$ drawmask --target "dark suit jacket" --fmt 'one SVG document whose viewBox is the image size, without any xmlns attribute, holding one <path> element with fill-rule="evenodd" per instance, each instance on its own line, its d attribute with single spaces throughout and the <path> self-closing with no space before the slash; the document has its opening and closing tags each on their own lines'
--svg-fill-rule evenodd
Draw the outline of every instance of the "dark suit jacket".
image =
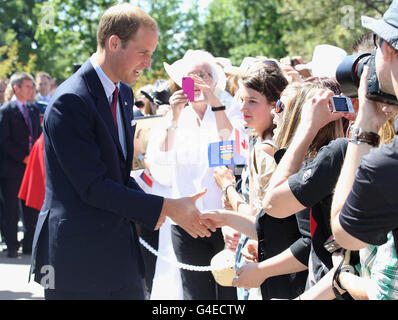
<svg viewBox="0 0 398 320">
<path fill-rule="evenodd" d="M 47 268 L 41 269 L 45 264 L 53 267 L 55 278 L 55 289 L 77 292 L 108 292 L 119 289 L 127 284 L 136 283 L 139 291 L 141 286 L 143 266 L 141 254 L 135 228 L 136 222 L 153 231 L 159 217 L 163 203 L 163 198 L 156 196 L 145 194 L 130 176 L 133 156 L 133 140 L 135 129 L 132 112 L 133 96 L 131 88 L 121 82 L 119 101 L 122 111 L 127 147 L 127 159 L 124 158 L 120 144 L 117 137 L 109 104 L 102 85 L 91 63 L 88 59 L 85 64 L 73 75 L 57 88 L 45 112 L 44 127 L 46 190 L 45 199 L 38 221 L 35 234 L 32 261 L 32 270 L 35 274 L 35 280 L 40 283 L 44 276 L 50 276 Z"/>
<path fill-rule="evenodd" d="M 17 105 L 16 101 L 11 101 L 0 107 L 0 178 L 13 178 L 22 179 L 24 172 L 26 166 L 23 161 L 29 154 L 29 129 L 22 114 Z M 42 132 L 40 121 L 39 111 L 33 104 L 27 104 L 28 110 L 32 125 L 32 145 Z"/>
</svg>

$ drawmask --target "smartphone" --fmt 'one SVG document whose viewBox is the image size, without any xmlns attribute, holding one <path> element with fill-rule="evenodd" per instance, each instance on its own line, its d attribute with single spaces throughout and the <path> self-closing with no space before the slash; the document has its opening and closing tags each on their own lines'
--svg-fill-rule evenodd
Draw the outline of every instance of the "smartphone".
<svg viewBox="0 0 398 320">
<path fill-rule="evenodd" d="M 331 100 L 332 106 L 332 111 L 335 112 L 354 113 L 354 111 L 351 99 L 350 98 L 345 96 L 341 96 L 335 95 L 336 96 L 332 96 Z"/>
<path fill-rule="evenodd" d="M 182 88 L 183 92 L 187 95 L 190 101 L 194 101 L 194 80 L 190 77 L 183 77 L 182 80 Z"/>
</svg>

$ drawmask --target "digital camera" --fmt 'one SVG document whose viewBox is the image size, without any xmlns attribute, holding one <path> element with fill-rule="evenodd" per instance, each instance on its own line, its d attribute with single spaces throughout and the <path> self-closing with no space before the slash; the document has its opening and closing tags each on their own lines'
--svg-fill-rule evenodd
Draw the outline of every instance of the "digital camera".
<svg viewBox="0 0 398 320">
<path fill-rule="evenodd" d="M 347 96 L 353 98 L 358 97 L 358 90 L 361 76 L 365 65 L 369 66 L 369 72 L 367 80 L 367 98 L 374 101 L 383 102 L 394 105 L 398 105 L 398 101 L 395 96 L 382 92 L 380 89 L 379 83 L 376 72 L 375 59 L 376 50 L 372 54 L 368 53 L 362 53 L 345 57 L 336 70 L 336 78 L 341 87 L 341 91 Z"/>
</svg>

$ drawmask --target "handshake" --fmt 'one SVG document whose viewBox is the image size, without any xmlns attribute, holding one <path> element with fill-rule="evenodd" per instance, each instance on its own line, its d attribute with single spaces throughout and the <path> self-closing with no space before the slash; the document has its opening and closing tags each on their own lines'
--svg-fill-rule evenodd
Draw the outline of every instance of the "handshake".
<svg viewBox="0 0 398 320">
<path fill-rule="evenodd" d="M 214 215 L 209 212 L 200 213 L 196 206 L 196 201 L 208 191 L 205 188 L 204 190 L 194 195 L 177 199 L 173 199 L 165 198 L 162 210 L 158 221 L 155 230 L 158 230 L 165 220 L 168 217 L 181 227 L 194 238 L 201 237 L 211 237 L 211 232 L 215 232 L 217 228 L 222 226 L 222 219 L 217 219 L 218 215 Z"/>
</svg>

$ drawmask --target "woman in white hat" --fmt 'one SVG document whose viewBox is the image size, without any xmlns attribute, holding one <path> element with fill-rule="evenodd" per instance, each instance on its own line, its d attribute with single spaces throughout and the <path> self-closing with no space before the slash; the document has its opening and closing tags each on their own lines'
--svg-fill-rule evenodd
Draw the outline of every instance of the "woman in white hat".
<svg viewBox="0 0 398 320">
<path fill-rule="evenodd" d="M 214 169 L 209 167 L 208 156 L 208 149 L 209 143 L 225 140 L 229 140 L 233 129 L 232 121 L 241 121 L 241 116 L 238 105 L 233 104 L 233 98 L 225 92 L 226 78 L 224 72 L 210 53 L 200 50 L 189 50 L 182 59 L 175 62 L 171 65 L 165 63 L 165 68 L 171 79 L 181 87 L 183 77 L 188 76 L 194 80 L 194 101 L 189 101 L 188 96 L 181 90 L 176 91 L 169 99 L 171 109 L 165 117 L 166 126 L 163 130 L 160 139 L 160 152 L 155 162 L 165 164 L 170 164 L 170 172 L 172 179 L 172 192 L 174 197 L 190 195 L 207 188 L 206 194 L 196 202 L 197 206 L 200 210 L 222 208 L 222 192 L 217 186 L 213 177 Z M 208 266 L 213 256 L 224 248 L 223 237 L 220 228 L 208 238 L 194 238 L 176 225 L 172 225 L 172 241 L 178 262 L 199 266 Z M 183 296 L 185 300 L 210 299 L 236 299 L 236 289 L 231 287 L 221 287 L 215 283 L 214 278 L 210 272 L 198 272 L 181 270 L 183 289 Z"/>
</svg>

